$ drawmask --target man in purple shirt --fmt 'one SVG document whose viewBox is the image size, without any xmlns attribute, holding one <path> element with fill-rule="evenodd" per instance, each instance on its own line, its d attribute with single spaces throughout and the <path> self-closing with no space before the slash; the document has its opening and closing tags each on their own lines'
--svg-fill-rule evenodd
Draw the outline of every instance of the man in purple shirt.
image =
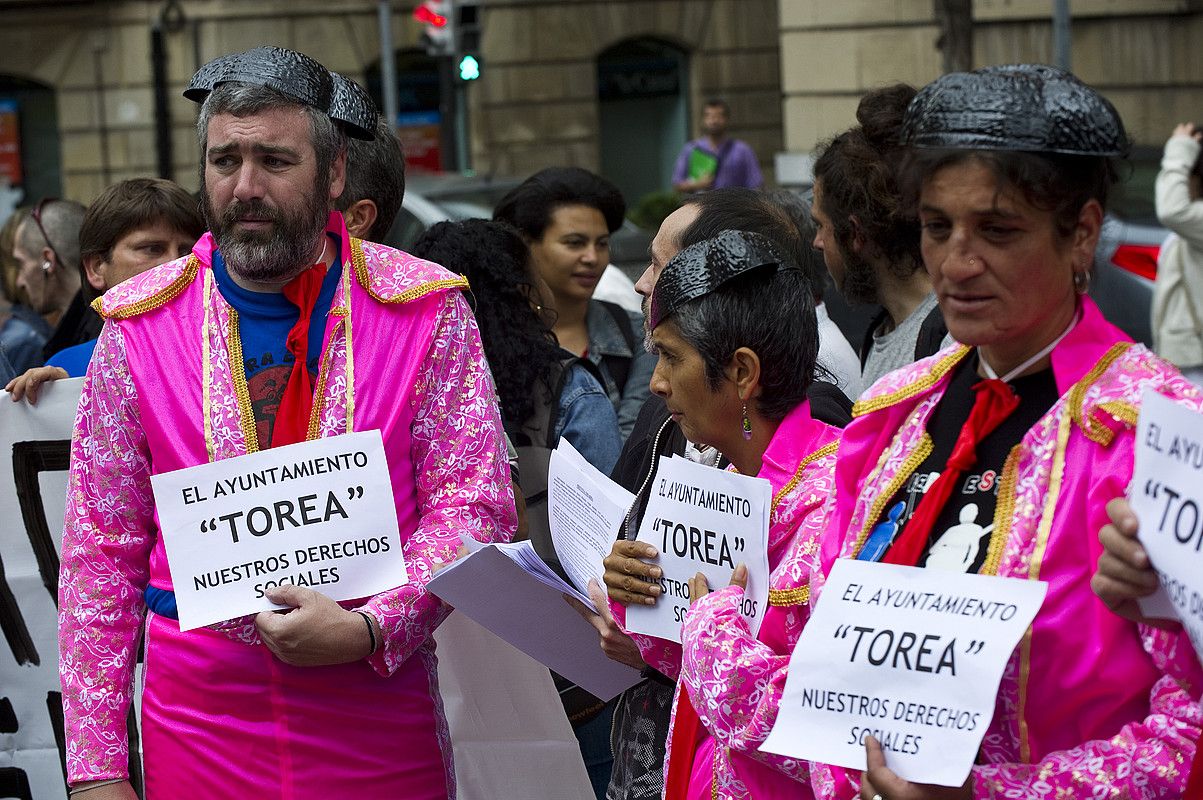
<svg viewBox="0 0 1203 800">
<path fill-rule="evenodd" d="M 726 102 L 720 99 L 710 99 L 704 105 L 701 125 L 703 136 L 686 144 L 678 156 L 672 178 L 674 190 L 685 193 L 731 187 L 760 188 L 763 182 L 756 155 L 748 144 L 741 140 L 726 138 L 730 111 Z"/>
</svg>

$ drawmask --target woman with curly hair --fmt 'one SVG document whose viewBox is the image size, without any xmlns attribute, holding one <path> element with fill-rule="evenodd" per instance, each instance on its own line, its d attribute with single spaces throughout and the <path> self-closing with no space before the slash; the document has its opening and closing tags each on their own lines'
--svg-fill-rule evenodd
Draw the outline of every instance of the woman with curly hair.
<svg viewBox="0 0 1203 800">
<path fill-rule="evenodd" d="M 501 404 L 501 416 L 507 433 L 518 448 L 529 442 L 543 442 L 546 423 L 552 430 L 544 445 L 554 449 L 562 436 L 601 472 L 609 474 L 621 448 L 616 415 L 604 389 L 583 360 L 573 360 L 559 345 L 542 313 L 544 292 L 529 266 L 529 251 L 520 233 L 505 223 L 482 220 L 438 223 L 423 234 L 411 249 L 414 255 L 442 264 L 468 278 L 483 345 Z"/>
</svg>

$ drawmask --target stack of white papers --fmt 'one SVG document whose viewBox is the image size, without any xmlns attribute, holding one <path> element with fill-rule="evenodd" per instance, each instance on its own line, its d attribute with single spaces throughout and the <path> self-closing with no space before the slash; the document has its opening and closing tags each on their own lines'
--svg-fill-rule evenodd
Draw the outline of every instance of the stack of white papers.
<svg viewBox="0 0 1203 800">
<path fill-rule="evenodd" d="M 575 586 L 568 584 L 547 565 L 537 554 L 532 543 L 528 540 L 518 542 L 491 544 L 482 543 L 464 534 L 461 539 L 467 548 L 470 555 L 485 548 L 491 548 L 506 556 L 528 575 L 548 587 L 576 598 L 596 613 L 597 609 L 589 597 Z M 444 572 L 451 570 L 464 563 L 468 559 L 462 559 L 446 567 Z"/>
<path fill-rule="evenodd" d="M 597 610 L 587 593 L 589 579 L 602 580 L 603 561 L 634 498 L 589 464 L 563 439 L 551 458 L 548 480 L 548 509 L 553 545 L 571 584 L 566 582 L 538 557 L 530 541 L 486 545 L 464 536 L 469 554 L 444 568 L 428 582 L 429 590 L 495 635 L 605 701 L 639 681 L 639 671 L 611 660 L 600 650 L 598 632 L 561 595 L 573 596 L 592 610 Z"/>
<path fill-rule="evenodd" d="M 634 495 L 612 481 L 585 460 L 566 440 L 562 440 L 551 456 L 548 480 L 548 513 L 553 545 L 564 572 L 582 593 L 586 592 L 591 578 L 603 585 L 603 560 L 610 552 L 616 535 L 635 499 Z"/>
</svg>

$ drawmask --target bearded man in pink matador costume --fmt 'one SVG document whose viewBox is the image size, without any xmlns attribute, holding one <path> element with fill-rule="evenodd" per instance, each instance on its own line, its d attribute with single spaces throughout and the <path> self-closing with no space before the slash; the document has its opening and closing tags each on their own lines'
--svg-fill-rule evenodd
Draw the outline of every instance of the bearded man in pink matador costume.
<svg viewBox="0 0 1203 800">
<path fill-rule="evenodd" d="M 451 749 L 437 688 L 432 633 L 450 610 L 424 587 L 439 563 L 453 559 L 462 532 L 482 541 L 508 540 L 517 524 L 496 399 L 462 277 L 396 250 L 352 239 L 331 204 L 343 189 L 347 135 L 370 139 L 377 115 L 364 91 L 304 55 L 276 48 L 261 48 L 210 62 L 198 72 L 184 95 L 203 103 L 199 123 L 207 233 L 188 257 L 155 268 L 109 292 L 97 305 L 106 322 L 84 385 L 74 437 L 60 581 L 60 646 L 69 782 L 89 800 L 131 798 L 126 727 L 140 636 L 145 640 L 142 739 L 147 797 L 280 798 L 378 797 L 454 798 Z M 268 592 L 270 600 L 293 607 L 181 633 L 150 483 L 150 476 L 309 439 L 379 429 L 390 471 L 408 583 L 396 589 L 340 605 L 312 588 L 285 586 Z"/>
</svg>

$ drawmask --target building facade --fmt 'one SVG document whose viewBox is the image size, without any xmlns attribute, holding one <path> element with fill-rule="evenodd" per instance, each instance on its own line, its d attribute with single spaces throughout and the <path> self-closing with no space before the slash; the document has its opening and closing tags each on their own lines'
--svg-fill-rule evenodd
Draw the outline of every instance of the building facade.
<svg viewBox="0 0 1203 800">
<path fill-rule="evenodd" d="M 482 6 L 481 77 L 463 87 L 469 166 L 479 172 L 520 176 L 549 165 L 576 165 L 610 174 L 632 201 L 647 192 L 667 188 L 673 159 L 685 140 L 695 135 L 702 100 L 716 95 L 732 106 L 732 134 L 751 142 L 767 169 L 782 146 L 778 0 L 485 0 Z M 24 203 L 48 194 L 89 201 L 113 180 L 158 173 L 160 164 L 170 164 L 169 175 L 191 190 L 198 187 L 198 155 L 194 130 L 196 107 L 180 95 L 196 67 L 215 56 L 269 43 L 300 50 L 369 87 L 379 98 L 381 61 L 377 1 L 363 0 L 0 0 L 0 159 L 8 143 L 16 181 Z M 390 3 L 403 119 L 414 152 L 430 143 L 429 126 L 441 93 L 434 64 L 418 46 L 422 26 L 412 18 L 415 0 Z"/>
<path fill-rule="evenodd" d="M 943 62 L 933 0 L 512 0 L 483 0 L 480 78 L 461 87 L 467 165 L 477 172 L 520 177 L 545 166 L 564 164 L 598 170 L 620 185 L 630 202 L 667 186 L 673 160 L 683 142 L 696 135 L 701 105 L 709 97 L 723 97 L 732 107 L 731 134 L 752 144 L 770 180 L 777 152 L 808 153 L 820 141 L 853 123 L 857 99 L 868 88 L 899 80 L 921 85 L 941 73 Z M 218 55 L 271 43 L 302 50 L 380 94 L 380 53 L 377 0 L 0 0 L 0 217 L 13 203 L 55 194 L 88 202 L 112 181 L 164 171 L 191 190 L 199 186 L 194 105 L 180 94 L 197 66 Z M 1137 144 L 1157 149 L 1176 121 L 1203 117 L 1203 0 L 1073 0 L 1073 68 L 1116 102 Z M 419 47 L 420 24 L 411 17 L 417 0 L 392 0 L 391 17 L 404 133 L 414 166 L 438 164 L 436 133 L 441 93 L 435 64 Z M 1052 60 L 1051 0 L 973 0 L 972 64 Z"/>
<path fill-rule="evenodd" d="M 786 150 L 799 153 L 811 152 L 816 143 L 855 123 L 856 101 L 869 88 L 900 80 L 920 87 L 942 73 L 941 30 L 934 11 L 936 0 L 846 0 L 837 4 L 820 0 L 780 0 L 780 19 L 784 136 Z M 1071 68 L 1080 78 L 1100 90 L 1116 105 L 1138 147 L 1159 148 L 1178 121 L 1203 119 L 1203 5 L 1199 0 L 1072 0 Z M 1023 62 L 1053 63 L 1052 0 L 974 0 L 972 4 L 972 65 Z"/>
</svg>

